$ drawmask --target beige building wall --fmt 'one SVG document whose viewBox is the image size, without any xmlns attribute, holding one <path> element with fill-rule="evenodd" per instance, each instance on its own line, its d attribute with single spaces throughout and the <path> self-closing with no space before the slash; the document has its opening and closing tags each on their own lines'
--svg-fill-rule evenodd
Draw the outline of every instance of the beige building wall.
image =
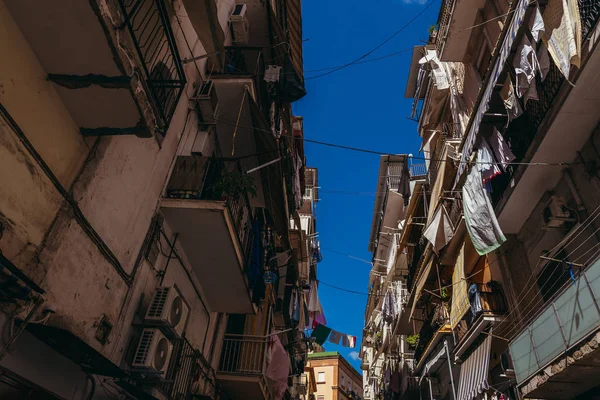
<svg viewBox="0 0 600 400">
<path fill-rule="evenodd" d="M 336 352 L 326 352 L 324 353 L 314 353 L 309 356 L 307 367 L 314 368 L 314 376 L 316 385 L 315 400 L 338 400 L 349 399 L 348 395 L 350 391 L 354 391 L 358 396 L 363 397 L 362 389 L 363 383 L 362 375 L 351 366 L 341 355 Z M 307 374 L 309 387 L 310 385 L 311 374 Z"/>
<path fill-rule="evenodd" d="M 0 101 L 18 128 L 5 116 L 0 116 L 0 219 L 4 229 L 0 244 L 3 254 L 47 292 L 46 303 L 56 305 L 58 310 L 52 317 L 52 324 L 69 330 L 119 365 L 128 345 L 132 321 L 142 302 L 147 304 L 159 282 L 156 273 L 165 259 L 152 266 L 140 256 L 140 250 L 159 205 L 175 156 L 184 139 L 195 132 L 196 116 L 189 112 L 188 100 L 194 89 L 193 84 L 201 79 L 193 63 L 184 66 L 188 83 L 163 140 L 130 136 L 83 137 L 42 66 L 2 0 L 0 2 Z M 202 289 L 191 270 L 191 281 L 183 268 L 190 268 L 172 260 L 164 284 L 177 283 L 193 310 L 188 326 L 190 342 L 198 349 L 211 346 L 215 328 L 222 334 L 224 322 L 217 328 L 218 314 L 205 310 L 201 303 Z M 180 30 L 173 28 L 182 58 L 205 53 L 201 41 L 191 40 L 192 54 L 187 47 Z M 103 318 L 113 325 L 109 342 L 103 346 L 95 338 L 96 327 Z M 70 192 L 87 224 L 78 221 L 57 185 Z M 89 225 L 116 258 L 111 263 L 90 238 Z M 228 4 L 219 1 L 219 19 L 227 33 Z M 180 18 L 188 39 L 194 38 L 189 19 Z M 25 145 L 30 142 L 42 160 L 35 159 Z M 175 5 L 179 14 L 186 12 L 177 1 Z M 115 262 L 122 267 L 123 273 L 118 272 Z"/>
</svg>

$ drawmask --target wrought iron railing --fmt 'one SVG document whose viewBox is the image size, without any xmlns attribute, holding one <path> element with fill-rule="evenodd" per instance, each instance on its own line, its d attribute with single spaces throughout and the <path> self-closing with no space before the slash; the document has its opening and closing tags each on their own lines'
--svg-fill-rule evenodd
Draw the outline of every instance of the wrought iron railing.
<svg viewBox="0 0 600 400">
<path fill-rule="evenodd" d="M 263 336 L 241 335 L 226 334 L 224 338 L 219 368 L 220 373 L 244 375 L 263 375 L 265 371 L 266 363 L 267 338 Z"/>
<path fill-rule="evenodd" d="M 415 180 L 423 178 L 427 176 L 427 168 L 425 163 L 420 163 L 416 164 L 412 164 L 410 167 L 410 178 L 411 180 Z"/>
<path fill-rule="evenodd" d="M 137 51 L 137 55 L 142 66 L 145 81 L 151 93 L 150 99 L 160 117 L 163 133 L 167 129 L 186 82 L 185 76 L 173 33 L 168 13 L 163 0 L 118 0 L 126 19 L 125 23 L 131 35 Z"/>
<path fill-rule="evenodd" d="M 231 180 L 236 181 L 235 175 L 240 179 L 245 176 L 239 162 L 230 162 L 222 159 L 197 156 L 179 156 L 177 160 L 167 188 L 166 194 L 168 198 L 199 200 L 224 201 L 232 221 L 238 241 L 244 251 L 247 262 L 250 255 L 252 240 L 252 211 L 247 193 L 228 193 L 223 185 L 219 185 L 220 181 L 227 175 L 234 176 Z M 236 186 L 235 182 L 228 186 Z"/>
<path fill-rule="evenodd" d="M 453 5 L 455 0 L 443 0 L 442 8 L 439 15 L 438 22 L 436 41 L 436 50 L 439 58 L 441 57 L 446 39 L 447 30 L 450 23 L 452 10 Z"/>
<path fill-rule="evenodd" d="M 522 161 L 552 106 L 553 107 L 563 85 L 570 85 L 550 57 L 550 69 L 543 82 L 540 76 L 536 75 L 536 86 L 539 100 L 529 100 L 525 111 L 521 117 L 511 122 L 504 136 L 516 158 L 515 162 Z M 587 38 L 592 32 L 600 17 L 600 3 L 595 0 L 579 0 L 580 11 L 582 26 L 582 38 Z M 495 207 L 502 197 L 504 192 L 509 185 L 519 165 L 509 165 L 505 173 L 492 180 L 492 202 Z"/>
<path fill-rule="evenodd" d="M 193 396 L 207 396 L 214 399 L 219 390 L 217 386 L 216 373 L 201 353 L 197 350 L 185 339 L 174 341 L 173 361 L 170 367 L 165 382 L 160 385 L 163 392 L 168 393 L 170 399 L 177 400 L 189 399 Z"/>
</svg>

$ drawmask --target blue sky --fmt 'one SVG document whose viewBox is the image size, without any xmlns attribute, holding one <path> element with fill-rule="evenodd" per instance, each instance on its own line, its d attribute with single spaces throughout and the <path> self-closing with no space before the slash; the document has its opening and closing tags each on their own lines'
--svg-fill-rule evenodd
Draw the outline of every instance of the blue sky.
<svg viewBox="0 0 600 400">
<path fill-rule="evenodd" d="M 294 105 L 294 113 L 304 117 L 305 138 L 392 153 L 417 153 L 420 143 L 415 122 L 408 120 L 411 104 L 411 99 L 403 99 L 411 54 L 407 52 L 384 60 L 352 66 L 323 77 L 306 81 L 308 94 Z M 320 200 L 317 209 L 317 229 L 320 235 L 323 260 L 318 266 L 318 277 L 322 282 L 365 293 L 367 289 L 370 266 L 345 255 L 371 260 L 368 245 L 375 196 L 371 194 L 376 190 L 379 156 L 305 143 L 307 164 L 319 168 Z M 370 50 L 399 29 L 424 7 L 425 0 L 363 0 L 327 1 L 305 0 L 303 4 L 304 66 L 306 78 L 323 72 L 308 71 L 348 63 Z M 339 291 L 322 284 L 319 289 L 329 328 L 360 337 L 363 325 L 366 296 Z M 429 27 L 436 22 L 439 9 L 439 0 L 414 23 L 369 57 L 374 59 L 427 41 Z M 326 342 L 325 348 L 329 351 L 339 351 L 360 371 L 360 362 L 356 357 L 359 346 L 352 350 Z M 334 191 L 351 192 L 341 194 Z"/>
</svg>

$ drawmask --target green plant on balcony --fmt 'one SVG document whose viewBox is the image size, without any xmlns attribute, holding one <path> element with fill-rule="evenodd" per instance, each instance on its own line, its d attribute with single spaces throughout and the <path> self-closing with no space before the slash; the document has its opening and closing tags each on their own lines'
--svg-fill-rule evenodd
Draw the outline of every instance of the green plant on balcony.
<svg viewBox="0 0 600 400">
<path fill-rule="evenodd" d="M 252 177 L 240 171 L 230 171 L 224 170 L 220 177 L 216 180 L 211 189 L 216 196 L 222 199 L 230 197 L 236 200 L 245 195 L 250 195 L 253 197 L 257 197 L 257 188 L 253 181 Z"/>
<path fill-rule="evenodd" d="M 419 342 L 419 334 L 414 334 L 406 337 L 406 343 L 410 349 L 415 350 Z"/>
</svg>

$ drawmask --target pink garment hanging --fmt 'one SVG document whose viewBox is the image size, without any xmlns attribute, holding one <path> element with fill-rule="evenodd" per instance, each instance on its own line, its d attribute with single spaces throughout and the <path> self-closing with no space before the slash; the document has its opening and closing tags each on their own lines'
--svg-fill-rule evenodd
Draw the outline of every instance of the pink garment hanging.
<svg viewBox="0 0 600 400">
<path fill-rule="evenodd" d="M 277 335 L 271 337 L 269 344 L 269 353 L 267 359 L 268 363 L 265 373 L 265 380 L 274 399 L 281 400 L 283 397 L 288 387 L 287 381 L 291 371 L 290 362 L 286 351 L 279 339 Z"/>
</svg>

